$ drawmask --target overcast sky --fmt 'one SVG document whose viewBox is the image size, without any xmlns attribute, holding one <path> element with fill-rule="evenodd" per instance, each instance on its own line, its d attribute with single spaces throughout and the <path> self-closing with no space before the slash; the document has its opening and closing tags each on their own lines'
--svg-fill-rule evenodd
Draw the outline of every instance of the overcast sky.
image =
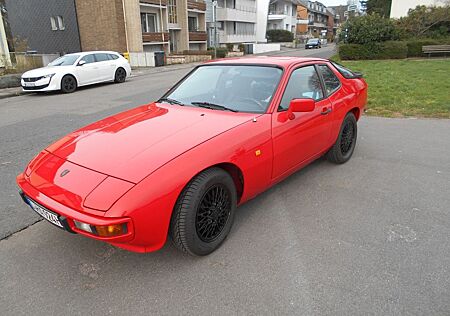
<svg viewBox="0 0 450 316">
<path fill-rule="evenodd" d="M 318 1 L 323 3 L 326 6 L 332 6 L 341 5 L 345 5 L 347 4 L 347 0 L 318 0 Z"/>
</svg>

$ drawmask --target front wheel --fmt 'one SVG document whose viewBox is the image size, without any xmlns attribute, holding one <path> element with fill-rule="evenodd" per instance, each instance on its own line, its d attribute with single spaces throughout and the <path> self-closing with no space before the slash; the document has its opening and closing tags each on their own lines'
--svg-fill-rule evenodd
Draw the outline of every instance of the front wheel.
<svg viewBox="0 0 450 316">
<path fill-rule="evenodd" d="M 219 247 L 225 239 L 230 231 L 234 218 L 237 201 L 236 189 L 232 178 L 227 172 L 219 168 L 212 168 L 206 170 L 195 177 L 185 188 L 180 195 L 173 211 L 170 227 L 170 235 L 177 248 L 192 255 L 201 256 L 208 255 Z"/>
<path fill-rule="evenodd" d="M 117 83 L 121 83 L 125 81 L 126 79 L 126 73 L 125 69 L 120 67 L 116 70 L 114 80 Z"/>
<path fill-rule="evenodd" d="M 71 75 L 65 75 L 61 80 L 61 91 L 64 93 L 70 93 L 74 92 L 77 88 L 77 82 L 75 78 Z"/>
<path fill-rule="evenodd" d="M 327 153 L 326 157 L 329 161 L 334 163 L 341 164 L 347 162 L 351 157 L 353 153 L 356 144 L 357 136 L 357 122 L 354 114 L 350 112 L 347 114 L 342 123 L 338 137 L 335 143 Z"/>
</svg>

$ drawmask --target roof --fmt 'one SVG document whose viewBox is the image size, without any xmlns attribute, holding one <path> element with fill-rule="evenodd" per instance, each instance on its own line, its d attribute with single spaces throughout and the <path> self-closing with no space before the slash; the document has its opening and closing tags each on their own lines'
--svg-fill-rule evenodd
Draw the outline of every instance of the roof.
<svg viewBox="0 0 450 316">
<path fill-rule="evenodd" d="M 316 61 L 326 61 L 326 59 L 319 58 L 299 57 L 270 56 L 250 56 L 252 57 L 232 58 L 228 58 L 216 60 L 209 61 L 208 64 L 241 64 L 270 65 L 286 67 L 287 66 L 303 62 Z"/>
</svg>

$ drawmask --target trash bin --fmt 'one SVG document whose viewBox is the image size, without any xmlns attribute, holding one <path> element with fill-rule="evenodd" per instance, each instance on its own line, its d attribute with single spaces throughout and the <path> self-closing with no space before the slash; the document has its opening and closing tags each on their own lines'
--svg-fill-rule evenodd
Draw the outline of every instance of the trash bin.
<svg viewBox="0 0 450 316">
<path fill-rule="evenodd" d="M 156 51 L 154 52 L 155 60 L 155 67 L 164 66 L 164 62 L 165 52 L 163 51 Z"/>
</svg>

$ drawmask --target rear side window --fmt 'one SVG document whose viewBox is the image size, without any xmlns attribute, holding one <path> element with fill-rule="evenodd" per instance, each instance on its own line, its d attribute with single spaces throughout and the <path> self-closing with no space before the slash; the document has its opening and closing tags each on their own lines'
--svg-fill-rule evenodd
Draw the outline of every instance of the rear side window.
<svg viewBox="0 0 450 316">
<path fill-rule="evenodd" d="M 108 54 L 110 59 L 113 60 L 115 60 L 119 58 L 119 56 L 114 54 Z"/>
<path fill-rule="evenodd" d="M 85 56 L 80 60 L 82 60 L 86 62 L 86 64 L 87 64 L 96 62 L 95 61 L 94 54 L 89 54 Z"/>
<path fill-rule="evenodd" d="M 108 61 L 109 59 L 108 54 L 104 53 L 97 53 L 96 55 L 95 53 L 95 57 L 97 61 L 97 62 Z"/>
<path fill-rule="evenodd" d="M 331 62 L 333 66 L 337 69 L 342 76 L 347 79 L 353 79 L 361 77 L 357 75 L 347 68 L 335 62 Z"/>
<path fill-rule="evenodd" d="M 327 95 L 330 95 L 340 87 L 340 82 L 336 75 L 333 72 L 327 65 L 318 65 L 319 72 L 321 73 L 323 80 L 324 80 L 325 88 Z"/>
</svg>

